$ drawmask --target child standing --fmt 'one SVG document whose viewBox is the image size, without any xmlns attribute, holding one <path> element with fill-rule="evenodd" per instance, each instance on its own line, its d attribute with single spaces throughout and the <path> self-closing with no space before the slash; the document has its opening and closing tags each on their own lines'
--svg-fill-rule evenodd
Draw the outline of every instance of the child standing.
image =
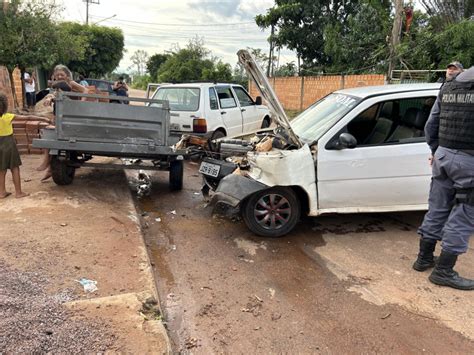
<svg viewBox="0 0 474 355">
<path fill-rule="evenodd" d="M 29 196 L 21 190 L 21 186 L 20 171 L 19 167 L 22 163 L 20 157 L 13 135 L 12 121 L 16 116 L 10 113 L 7 113 L 8 107 L 8 101 L 6 95 L 0 92 L 0 200 L 7 197 L 12 194 L 6 191 L 5 180 L 8 168 L 11 172 L 15 189 L 15 197 L 20 198 Z"/>
</svg>

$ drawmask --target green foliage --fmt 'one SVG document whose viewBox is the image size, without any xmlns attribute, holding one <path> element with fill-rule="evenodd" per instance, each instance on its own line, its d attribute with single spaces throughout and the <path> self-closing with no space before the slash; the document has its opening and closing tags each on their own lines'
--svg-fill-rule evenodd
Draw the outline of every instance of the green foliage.
<svg viewBox="0 0 474 355">
<path fill-rule="evenodd" d="M 61 9 L 52 1 L 41 1 L 31 0 L 27 1 L 13 0 L 5 11 L 0 11 L 0 64 L 4 65 L 11 70 L 17 65 L 22 69 L 29 67 L 48 69 L 67 58 L 83 58 L 85 39 L 81 37 L 74 37 L 59 29 L 51 18 Z"/>
<path fill-rule="evenodd" d="M 460 61 L 466 68 L 474 65 L 474 21 L 465 20 L 460 22 L 449 25 L 444 29 L 436 32 L 431 24 L 415 27 L 410 36 L 407 36 L 401 43 L 397 51 L 399 59 L 404 65 L 410 69 L 435 69 L 444 68 L 450 62 L 454 60 Z"/>
<path fill-rule="evenodd" d="M 357 13 L 358 7 L 360 0 L 275 0 L 275 6 L 269 9 L 265 15 L 260 15 L 256 17 L 256 24 L 263 28 L 274 26 L 276 30 L 273 39 L 274 43 L 280 47 L 284 46 L 292 50 L 296 51 L 298 55 L 308 67 L 316 67 L 323 66 L 331 63 L 331 58 L 325 53 L 324 48 L 325 41 L 324 33 L 327 26 L 341 24 L 344 29 L 349 16 Z M 381 4 L 390 3 L 386 0 L 382 0 Z"/>
<path fill-rule="evenodd" d="M 348 15 L 345 24 L 345 26 L 341 23 L 330 24 L 326 26 L 324 34 L 325 39 L 324 52 L 330 59 L 325 69 L 326 72 L 331 72 L 338 73 L 342 72 L 349 73 L 360 70 L 369 71 L 381 71 L 384 67 L 378 67 L 388 55 L 388 47 L 385 40 L 387 34 L 390 30 L 391 23 L 388 9 L 375 7 L 368 4 L 361 4 L 356 13 Z"/>
<path fill-rule="evenodd" d="M 73 58 L 64 62 L 72 70 L 83 74 L 88 77 L 100 77 L 112 71 L 116 68 L 123 57 L 124 49 L 124 37 L 121 29 L 93 25 L 89 26 L 76 23 L 70 23 L 66 22 L 59 25 L 59 29 L 71 37 L 77 37 L 86 39 L 84 46 L 84 58 Z"/>
<path fill-rule="evenodd" d="M 153 54 L 149 59 L 146 65 L 148 73 L 149 73 L 152 81 L 157 81 L 158 79 L 158 72 L 162 64 L 166 62 L 166 60 L 171 56 L 168 54 Z"/>
<path fill-rule="evenodd" d="M 298 70 L 295 63 L 294 62 L 290 62 L 280 66 L 276 71 L 275 69 L 274 76 L 277 77 L 286 77 L 295 76 L 298 74 Z"/>
<path fill-rule="evenodd" d="M 231 67 L 227 64 L 225 64 L 210 56 L 210 52 L 204 47 L 202 40 L 195 38 L 189 42 L 185 49 L 178 49 L 170 54 L 168 59 L 160 66 L 157 75 L 158 82 L 181 82 L 214 80 L 219 81 L 227 81 L 232 78 L 232 74 Z"/>
<path fill-rule="evenodd" d="M 150 75 L 144 75 L 138 76 L 138 75 L 133 78 L 132 88 L 144 90 L 148 89 L 147 88 L 148 83 L 151 82 L 151 78 Z"/>
</svg>

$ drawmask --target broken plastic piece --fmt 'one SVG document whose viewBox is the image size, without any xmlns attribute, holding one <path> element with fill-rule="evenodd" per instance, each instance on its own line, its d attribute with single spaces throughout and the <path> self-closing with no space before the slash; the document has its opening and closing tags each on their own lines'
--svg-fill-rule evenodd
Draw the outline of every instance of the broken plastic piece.
<svg viewBox="0 0 474 355">
<path fill-rule="evenodd" d="M 97 281 L 81 278 L 80 280 L 76 280 L 76 282 L 80 283 L 83 287 L 85 292 L 94 292 L 98 290 L 97 286 Z"/>
</svg>

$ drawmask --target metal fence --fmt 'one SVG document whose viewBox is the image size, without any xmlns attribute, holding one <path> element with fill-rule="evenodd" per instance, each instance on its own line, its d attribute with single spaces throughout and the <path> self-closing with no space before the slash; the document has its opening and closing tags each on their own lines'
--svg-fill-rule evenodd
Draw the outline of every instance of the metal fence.
<svg viewBox="0 0 474 355">
<path fill-rule="evenodd" d="M 445 77 L 446 70 L 392 70 L 389 82 L 391 84 L 419 83 L 435 82 L 439 81 Z"/>
</svg>

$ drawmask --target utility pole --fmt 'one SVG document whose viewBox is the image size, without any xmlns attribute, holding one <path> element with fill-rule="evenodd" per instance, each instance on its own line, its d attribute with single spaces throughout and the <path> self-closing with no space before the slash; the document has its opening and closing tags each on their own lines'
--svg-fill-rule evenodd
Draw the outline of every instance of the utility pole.
<svg viewBox="0 0 474 355">
<path fill-rule="evenodd" d="M 403 0 L 394 0 L 395 4 L 395 12 L 393 25 L 392 30 L 390 49 L 390 58 L 388 72 L 388 77 L 390 78 L 392 70 L 396 67 L 396 47 L 400 44 L 400 39 L 402 23 L 402 17 L 404 13 L 403 6 Z"/>
<path fill-rule="evenodd" d="M 90 24 L 89 23 L 89 4 L 99 4 L 99 1 L 101 0 L 84 0 L 82 1 L 86 3 L 86 25 Z"/>
</svg>

